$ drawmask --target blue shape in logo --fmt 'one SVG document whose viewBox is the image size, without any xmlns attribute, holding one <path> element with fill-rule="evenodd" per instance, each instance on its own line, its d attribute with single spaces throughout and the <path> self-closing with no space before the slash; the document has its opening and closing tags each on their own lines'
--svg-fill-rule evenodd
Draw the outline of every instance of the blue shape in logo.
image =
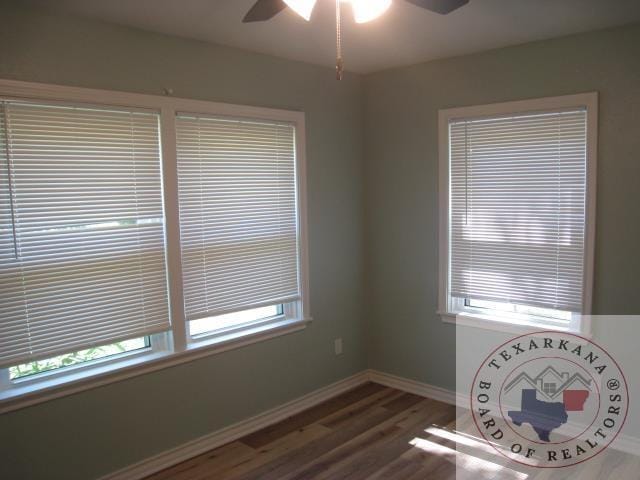
<svg viewBox="0 0 640 480">
<path fill-rule="evenodd" d="M 549 436 L 552 430 L 567 422 L 568 416 L 564 403 L 560 402 L 547 402 L 536 399 L 536 389 L 523 389 L 521 393 L 521 411 L 508 411 L 508 415 L 516 426 L 520 426 L 523 423 L 529 423 L 533 428 L 541 441 L 550 442 Z"/>
</svg>

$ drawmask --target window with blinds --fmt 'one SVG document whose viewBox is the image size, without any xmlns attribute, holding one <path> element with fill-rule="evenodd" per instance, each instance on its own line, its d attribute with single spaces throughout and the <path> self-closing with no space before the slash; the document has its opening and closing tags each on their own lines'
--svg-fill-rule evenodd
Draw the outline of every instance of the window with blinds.
<svg viewBox="0 0 640 480">
<path fill-rule="evenodd" d="M 304 329 L 310 320 L 307 269 L 304 142 L 306 121 L 302 112 L 223 104 L 195 100 L 0 80 L 0 410 L 22 405 L 25 394 L 28 402 L 45 399 L 49 388 L 66 391 L 66 384 L 76 389 L 141 373 L 148 361 L 160 366 L 178 364 L 207 352 L 213 353 Z"/>
<path fill-rule="evenodd" d="M 176 117 L 181 246 L 185 317 L 190 321 L 295 301 L 300 299 L 296 194 L 295 126 L 287 123 L 180 114 Z"/>
<path fill-rule="evenodd" d="M 0 103 L 0 366 L 7 366 L 121 340 L 148 335 L 169 329 L 159 138 L 159 118 L 157 113 L 7 100 Z"/>
<path fill-rule="evenodd" d="M 554 312 L 582 312 L 583 303 L 586 219 L 587 159 L 587 112 L 585 108 L 471 119 L 457 119 L 449 121 L 449 243 L 449 293 L 466 306 L 502 307 L 506 304 L 546 309 L 543 314 L 554 316 Z"/>
</svg>

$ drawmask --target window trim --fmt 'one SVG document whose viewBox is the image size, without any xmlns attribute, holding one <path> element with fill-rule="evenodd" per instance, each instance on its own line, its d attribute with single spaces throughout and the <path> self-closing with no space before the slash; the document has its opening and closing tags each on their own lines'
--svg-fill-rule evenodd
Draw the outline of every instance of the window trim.
<svg viewBox="0 0 640 480">
<path fill-rule="evenodd" d="M 439 218 L 438 313 L 444 322 L 512 333 L 531 332 L 542 328 L 531 315 L 528 322 L 512 323 L 496 316 L 480 314 L 473 312 L 461 312 L 452 307 L 452 303 L 448 288 L 450 255 L 449 242 L 449 125 L 451 120 L 488 117 L 493 116 L 575 108 L 586 108 L 587 114 L 586 202 L 584 266 L 582 315 L 575 315 L 568 328 L 544 325 L 544 329 L 558 329 L 589 336 L 591 331 L 589 317 L 591 313 L 592 302 L 596 217 L 596 188 L 598 121 L 598 92 L 587 92 L 578 94 L 445 109 L 439 110 L 438 116 L 439 208 Z"/>
<path fill-rule="evenodd" d="M 165 220 L 165 239 L 169 310 L 172 325 L 158 349 L 153 341 L 149 351 L 86 366 L 21 382 L 18 386 L 0 391 L 0 413 L 2 413 L 164 368 L 303 329 L 311 321 L 308 271 L 309 270 L 307 222 L 305 115 L 303 111 L 296 111 L 239 105 L 173 97 L 74 87 L 0 79 L 0 96 L 24 100 L 56 101 L 73 104 L 135 109 L 149 109 L 159 112 L 159 122 L 163 201 Z M 184 312 L 180 240 L 177 161 L 175 119 L 178 112 L 288 122 L 295 125 L 295 139 L 297 199 L 299 281 L 301 300 L 285 305 L 285 313 L 266 322 L 224 334 L 211 336 L 197 341 L 190 340 Z M 0 387 L 6 386 L 5 378 L 0 370 Z"/>
</svg>

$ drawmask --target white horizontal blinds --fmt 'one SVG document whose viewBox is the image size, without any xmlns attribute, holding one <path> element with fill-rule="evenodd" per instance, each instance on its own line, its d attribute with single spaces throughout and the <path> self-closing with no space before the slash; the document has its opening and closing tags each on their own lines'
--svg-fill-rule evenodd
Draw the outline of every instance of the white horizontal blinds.
<svg viewBox="0 0 640 480">
<path fill-rule="evenodd" d="M 3 138 L 6 147 L 0 161 L 0 219 L 2 226 L 0 241 L 0 365 L 10 365 L 127 338 L 142 336 L 169 328 L 164 242 L 158 124 L 158 114 L 9 101 L 4 103 Z"/>
<path fill-rule="evenodd" d="M 450 288 L 452 296 L 520 304 L 578 312 L 582 311 L 583 267 L 585 229 L 586 161 L 586 110 L 532 114 L 451 122 L 450 127 L 450 242 L 451 247 Z"/>
<path fill-rule="evenodd" d="M 294 125 L 271 122 L 202 117 L 184 114 L 177 117 L 177 144 L 182 260 L 186 319 L 191 320 L 272 304 L 288 302 L 299 299 L 296 201 L 295 134 Z"/>
</svg>

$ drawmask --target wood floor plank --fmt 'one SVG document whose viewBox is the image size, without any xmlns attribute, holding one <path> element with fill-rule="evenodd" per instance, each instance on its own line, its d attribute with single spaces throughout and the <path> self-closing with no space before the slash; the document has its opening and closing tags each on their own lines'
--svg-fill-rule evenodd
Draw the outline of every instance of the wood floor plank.
<svg viewBox="0 0 640 480">
<path fill-rule="evenodd" d="M 247 460 L 256 454 L 256 450 L 241 442 L 236 441 L 228 444 L 216 449 L 169 468 L 153 476 L 153 480 L 195 480 L 200 472 L 203 470 L 214 472 L 218 471 L 226 466 L 233 465 Z"/>
<path fill-rule="evenodd" d="M 340 445 L 314 460 L 288 479 L 299 480 L 306 478 L 319 478 L 334 477 L 338 475 L 342 476 L 345 472 L 343 466 L 353 464 L 353 459 L 377 445 L 385 443 L 388 439 L 395 438 L 403 433 L 403 429 L 397 425 L 411 416 L 418 421 L 422 421 L 430 409 L 429 401 L 424 399 L 408 409 L 400 412 Z"/>
<path fill-rule="evenodd" d="M 420 396 L 409 393 L 406 393 L 396 398 L 382 404 L 381 406 L 393 412 L 400 412 L 409 408 L 415 404 L 423 400 L 425 398 Z"/>
<path fill-rule="evenodd" d="M 210 478 L 232 478 L 241 477 L 242 475 L 285 455 L 290 452 L 296 449 L 303 448 L 310 443 L 331 433 L 331 430 L 319 424 L 312 424 L 294 431 L 263 446 L 258 450 L 254 456 L 227 469 L 216 472 L 216 476 L 208 477 L 202 477 L 202 480 Z"/>
<path fill-rule="evenodd" d="M 319 420 L 317 422 L 332 429 L 336 429 L 348 422 L 355 416 L 375 407 L 380 406 L 403 395 L 405 393 L 389 388 L 387 388 L 362 399 Z"/>
<path fill-rule="evenodd" d="M 353 417 L 350 422 L 335 430 L 330 434 L 284 456 L 244 477 L 240 477 L 241 480 L 257 479 L 264 480 L 281 480 L 292 472 L 305 465 L 322 455 L 347 442 L 353 438 L 375 427 L 396 414 L 383 407 L 375 407 Z"/>
<path fill-rule="evenodd" d="M 323 472 L 313 476 L 319 480 L 329 480 L 335 478 L 339 478 L 355 480 L 367 479 L 380 465 L 390 461 L 411 447 L 409 443 L 411 438 L 422 431 L 431 418 L 442 418 L 437 415 L 438 408 L 434 401 L 427 399 L 421 401 L 378 426 L 363 434 L 337 449 L 332 456 L 327 456 L 324 463 L 329 465 Z M 311 477 L 302 475 L 294 479 L 299 480 Z M 344 449 L 346 445 L 351 445 L 350 451 Z"/>
<path fill-rule="evenodd" d="M 359 479 L 367 479 L 383 466 L 401 455 L 412 447 L 410 443 L 417 436 L 424 435 L 424 430 L 433 422 L 445 422 L 455 416 L 455 408 L 430 400 L 425 400 L 427 407 L 423 410 L 416 408 L 420 403 L 411 408 L 411 413 L 394 425 L 398 428 L 397 434 L 392 434 L 376 443 L 372 443 L 361 449 L 346 460 L 333 466 L 331 470 L 340 472 L 340 478 Z M 333 478 L 330 473 L 319 475 L 317 480 Z"/>
<path fill-rule="evenodd" d="M 383 480 L 406 479 L 422 469 L 422 464 L 419 462 L 413 461 L 409 458 L 404 457 L 400 457 L 395 459 L 390 462 L 371 474 L 368 480 Z"/>
<path fill-rule="evenodd" d="M 455 478 L 455 467 L 453 470 L 453 477 L 451 477 L 451 463 L 438 459 L 435 455 L 429 458 L 426 453 L 416 448 L 411 448 L 405 452 L 399 457 L 391 462 L 385 467 L 369 477 L 370 480 L 394 479 L 431 479 L 444 480 L 450 478 Z M 438 468 L 441 470 L 439 473 Z"/>
<path fill-rule="evenodd" d="M 368 396 L 376 393 L 385 390 L 385 387 L 372 383 L 367 383 L 298 414 L 288 418 L 276 424 L 249 435 L 243 438 L 243 442 L 254 448 L 259 448 L 268 443 L 295 430 L 310 424 L 352 404 Z"/>
</svg>

